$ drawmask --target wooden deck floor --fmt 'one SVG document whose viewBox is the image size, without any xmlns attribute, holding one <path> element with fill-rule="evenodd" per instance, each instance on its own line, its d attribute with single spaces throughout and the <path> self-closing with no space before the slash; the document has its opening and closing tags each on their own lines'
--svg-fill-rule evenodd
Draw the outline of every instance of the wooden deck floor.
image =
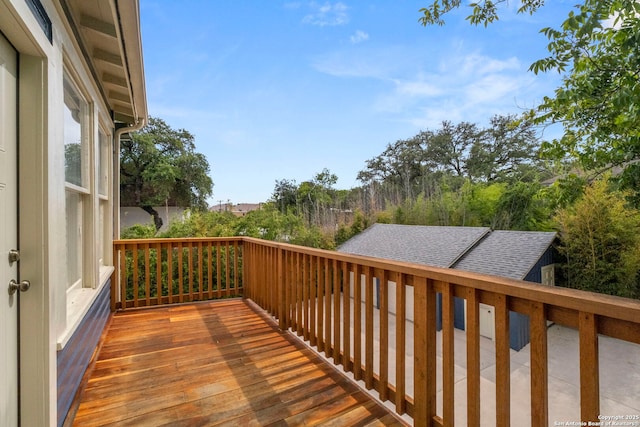
<svg viewBox="0 0 640 427">
<path fill-rule="evenodd" d="M 207 426 L 214 425 L 237 426 L 331 425 L 336 426 L 400 426 L 404 424 L 295 338 L 278 330 L 274 323 L 243 300 L 227 300 L 119 313 L 114 316 L 94 369 L 83 393 L 73 425 L 78 426 L 162 426 Z"/>
</svg>

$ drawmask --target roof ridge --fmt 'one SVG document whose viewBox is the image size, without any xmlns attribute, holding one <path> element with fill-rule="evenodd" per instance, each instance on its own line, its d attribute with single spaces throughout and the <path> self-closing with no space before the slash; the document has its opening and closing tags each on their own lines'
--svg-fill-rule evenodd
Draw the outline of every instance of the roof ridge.
<svg viewBox="0 0 640 427">
<path fill-rule="evenodd" d="M 449 268 L 454 268 L 460 262 L 469 254 L 482 242 L 491 234 L 493 230 L 488 227 L 484 234 L 482 235 L 457 257 L 456 257 L 450 265 Z"/>
</svg>

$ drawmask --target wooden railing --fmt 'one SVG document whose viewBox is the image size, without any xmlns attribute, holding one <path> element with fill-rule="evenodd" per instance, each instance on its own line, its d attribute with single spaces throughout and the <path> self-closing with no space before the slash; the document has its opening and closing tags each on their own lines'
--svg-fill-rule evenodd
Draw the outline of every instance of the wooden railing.
<svg viewBox="0 0 640 427">
<path fill-rule="evenodd" d="M 411 414 L 416 426 L 453 426 L 456 405 L 460 405 L 454 392 L 454 296 L 466 300 L 466 416 L 468 426 L 480 426 L 480 303 L 493 306 L 495 314 L 495 404 L 496 426 L 509 426 L 511 417 L 511 363 L 509 343 L 509 311 L 528 315 L 530 327 L 530 408 L 532 426 L 547 425 L 549 420 L 547 320 L 577 329 L 579 337 L 579 373 L 580 417 L 583 422 L 597 421 L 600 413 L 598 334 L 640 344 L 640 302 L 632 300 L 457 271 L 364 257 L 248 238 L 238 240 L 194 239 L 164 241 L 117 241 L 114 247 L 120 261 L 120 280 L 132 285 L 134 295 L 143 285 L 147 296 L 152 286 L 147 280 L 151 273 L 150 267 L 132 279 L 122 276 L 122 271 L 130 267 L 122 251 L 144 251 L 162 251 L 164 243 L 174 251 L 188 247 L 190 252 L 204 254 L 211 248 L 225 248 L 227 254 L 226 271 L 232 271 L 242 278 L 230 289 L 243 289 L 245 297 L 250 298 L 277 319 L 282 330 L 291 330 L 363 383 L 367 389 L 378 391 L 380 399 L 394 403 L 397 414 Z M 219 291 L 208 280 L 209 287 L 184 293 L 181 300 L 176 294 L 130 299 L 121 288 L 122 307 L 151 305 L 174 301 L 199 299 Z M 441 316 L 442 391 L 442 411 L 437 415 L 436 383 L 437 355 L 436 347 L 437 325 Z M 186 288 L 206 274 L 199 272 L 185 280 L 187 266 L 176 276 L 174 263 L 174 271 L 168 275 Z M 146 267 L 151 256 L 141 254 L 131 263 L 137 266 L 144 257 Z M 188 272 L 198 270 L 202 263 L 191 261 Z M 202 255 L 196 259 L 210 262 L 213 258 Z"/>
<path fill-rule="evenodd" d="M 166 304 L 179 303 L 237 296 L 241 296 L 243 292 L 242 257 L 242 238 L 173 238 L 167 239 L 122 240 L 114 241 L 114 264 L 116 268 L 112 282 L 111 302 L 112 310 Z"/>
</svg>

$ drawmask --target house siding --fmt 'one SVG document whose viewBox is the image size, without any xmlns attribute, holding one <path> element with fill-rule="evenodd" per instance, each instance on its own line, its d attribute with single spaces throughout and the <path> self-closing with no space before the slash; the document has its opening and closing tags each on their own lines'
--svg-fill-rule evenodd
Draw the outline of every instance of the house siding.
<svg viewBox="0 0 640 427">
<path fill-rule="evenodd" d="M 530 325 L 529 316 L 520 313 L 510 312 L 510 347 L 513 349 L 519 351 L 530 342 Z M 554 249 L 551 245 L 544 253 L 528 273 L 524 280 L 529 282 L 542 283 L 542 275 L 541 271 L 542 267 L 554 263 Z"/>
<path fill-rule="evenodd" d="M 110 281 L 103 288 L 73 335 L 65 347 L 57 353 L 57 415 L 57 425 L 62 426 L 82 379 L 100 339 L 102 333 L 110 314 Z"/>
</svg>

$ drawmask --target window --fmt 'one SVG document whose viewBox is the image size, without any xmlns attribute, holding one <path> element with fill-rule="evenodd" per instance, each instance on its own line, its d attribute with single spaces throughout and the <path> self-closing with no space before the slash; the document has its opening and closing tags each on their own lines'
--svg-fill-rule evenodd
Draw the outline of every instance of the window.
<svg viewBox="0 0 640 427">
<path fill-rule="evenodd" d="M 111 138 L 101 129 L 99 133 L 97 155 L 98 153 L 98 182 L 99 208 L 98 235 L 98 263 L 101 268 L 107 264 L 105 258 L 109 252 L 111 240 L 111 231 L 109 193 L 109 181 L 111 174 Z"/>
<path fill-rule="evenodd" d="M 83 272 L 83 252 L 87 218 L 85 213 L 90 193 L 89 166 L 89 109 L 87 103 L 69 77 L 65 73 L 64 80 L 64 112 L 63 133 L 65 161 L 65 197 L 67 252 L 67 287 L 71 289 L 82 286 Z"/>
</svg>

